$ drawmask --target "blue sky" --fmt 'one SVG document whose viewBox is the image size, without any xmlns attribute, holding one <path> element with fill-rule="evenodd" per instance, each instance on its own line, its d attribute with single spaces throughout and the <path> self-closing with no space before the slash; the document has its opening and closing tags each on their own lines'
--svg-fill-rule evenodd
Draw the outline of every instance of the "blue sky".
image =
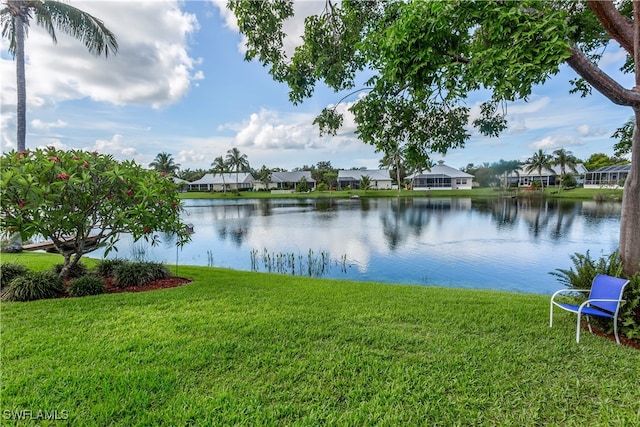
<svg viewBox="0 0 640 427">
<path fill-rule="evenodd" d="M 264 165 L 289 169 L 328 160 L 338 168 L 364 167 L 376 168 L 382 155 L 355 137 L 353 121 L 348 117 L 338 136 L 320 138 L 311 121 L 322 108 L 341 99 L 345 93 L 334 93 L 320 84 L 312 98 L 297 107 L 288 102 L 288 87 L 272 80 L 267 70 L 258 63 L 244 61 L 242 38 L 224 1 L 119 1 L 69 1 L 74 5 L 102 19 L 117 35 L 120 46 L 119 54 L 109 59 L 91 57 L 80 42 L 59 34 L 56 46 L 42 29 L 32 24 L 27 42 L 27 148 L 53 145 L 65 149 L 84 149 L 112 154 L 119 159 L 134 159 L 145 167 L 160 152 L 170 152 L 182 168 L 208 168 L 215 157 L 224 156 L 231 147 L 238 147 L 255 169 Z M 508 106 L 509 128 L 500 138 L 488 138 L 474 134 L 464 149 L 453 150 L 444 157 L 433 155 L 454 167 L 504 160 L 525 160 L 540 148 L 548 152 L 563 147 L 583 159 L 596 152 L 613 154 L 611 134 L 631 116 L 630 108 L 616 106 L 597 93 L 585 98 L 569 94 L 568 81 L 576 75 L 564 66 L 560 73 L 545 85 L 536 88 L 528 102 L 517 102 Z M 2 39 L 1 66 L 1 147 L 3 151 L 15 148 L 15 63 L 8 53 L 6 40 Z M 630 76 L 621 76 L 617 70 L 625 57 L 617 47 L 609 47 L 603 58 L 605 70 L 630 87 L 634 84 Z M 301 34 L 302 19 L 287 22 L 288 46 L 291 50 Z M 323 11 L 324 1 L 297 2 L 296 9 L 303 14 Z M 478 96 L 468 99 L 473 112 L 483 99 Z M 352 99 L 338 109 L 346 109 Z"/>
</svg>

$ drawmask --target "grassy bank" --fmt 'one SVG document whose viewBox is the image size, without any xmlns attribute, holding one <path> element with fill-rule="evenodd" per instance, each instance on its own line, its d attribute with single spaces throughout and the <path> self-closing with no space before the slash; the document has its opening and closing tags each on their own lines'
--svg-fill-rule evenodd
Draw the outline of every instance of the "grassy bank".
<svg viewBox="0 0 640 427">
<path fill-rule="evenodd" d="M 489 198 L 505 196 L 530 197 L 540 197 L 540 193 L 524 190 L 505 191 L 494 188 L 479 188 L 470 190 L 433 190 L 429 191 L 391 190 L 369 190 L 365 192 L 361 190 L 347 191 L 328 191 L 322 192 L 316 191 L 308 193 L 274 194 L 265 191 L 255 192 L 242 192 L 238 194 L 233 192 L 191 192 L 181 193 L 182 199 L 266 199 L 289 198 L 347 198 L 356 195 L 362 198 L 395 197 L 460 197 Z M 591 189 L 577 188 L 560 191 L 556 188 L 545 189 L 545 197 L 551 198 L 588 200 L 599 199 L 620 200 L 622 196 L 622 190 L 604 189 Z"/>
<path fill-rule="evenodd" d="M 253 273 L 201 267 L 180 267 L 180 274 L 194 279 L 193 283 L 179 288 L 151 292 L 2 304 L 2 388 L 0 409 L 7 426 L 23 411 L 55 411 L 67 417 L 67 425 L 107 425 L 130 426 L 165 425 L 506 425 L 638 425 L 640 421 L 640 352 L 586 333 L 580 345 L 574 342 L 574 317 L 559 313 L 553 330 L 548 328 L 548 297 L 500 292 L 361 283 Z M 52 255 L 3 255 L 3 261 L 16 260 L 37 269 L 47 269 L 60 258 Z"/>
</svg>

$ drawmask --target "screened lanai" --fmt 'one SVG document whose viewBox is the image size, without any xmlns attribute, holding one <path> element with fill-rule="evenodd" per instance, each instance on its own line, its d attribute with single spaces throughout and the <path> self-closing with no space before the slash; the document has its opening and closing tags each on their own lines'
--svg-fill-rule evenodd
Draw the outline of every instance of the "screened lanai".
<svg viewBox="0 0 640 427">
<path fill-rule="evenodd" d="M 630 171 L 631 165 L 627 164 L 628 165 L 619 165 L 602 167 L 585 175 L 585 179 L 584 188 L 592 188 L 609 187 L 616 188 L 623 187 L 626 179 Z"/>
</svg>

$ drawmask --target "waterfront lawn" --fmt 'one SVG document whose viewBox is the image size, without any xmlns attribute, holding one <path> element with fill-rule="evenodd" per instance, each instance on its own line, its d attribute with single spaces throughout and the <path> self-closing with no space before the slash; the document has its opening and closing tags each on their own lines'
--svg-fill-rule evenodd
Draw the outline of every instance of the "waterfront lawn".
<svg viewBox="0 0 640 427">
<path fill-rule="evenodd" d="M 539 197 L 541 192 L 528 190 L 523 188 L 506 190 L 494 187 L 492 188 L 478 188 L 470 190 L 432 190 L 428 191 L 394 190 L 376 190 L 328 191 L 321 192 L 315 191 L 308 193 L 274 194 L 265 191 L 247 192 L 190 192 L 180 193 L 180 197 L 184 199 L 256 199 L 299 198 L 303 199 L 312 198 L 348 198 L 355 195 L 362 198 L 397 197 L 457 197 L 490 198 L 503 196 L 532 197 Z M 579 188 L 560 190 L 555 187 L 545 188 L 545 197 L 554 198 L 591 200 L 596 199 L 621 200 L 622 194 L 622 189 L 589 189 Z"/>
<path fill-rule="evenodd" d="M 194 279 L 190 285 L 159 291 L 1 304 L 2 382 L 0 409 L 4 420 L 48 410 L 68 418 L 67 425 L 147 426 L 152 425 L 519 425 L 640 425 L 640 352 L 586 332 L 579 345 L 575 343 L 574 316 L 558 312 L 553 330 L 548 327 L 549 296 L 488 291 L 364 283 L 292 277 L 213 268 L 180 266 L 180 274 Z M 22 254 L 3 257 L 3 261 L 24 260 L 33 268 L 46 269 L 61 258 L 50 255 Z M 531 280 L 554 280 L 545 276 Z"/>
</svg>

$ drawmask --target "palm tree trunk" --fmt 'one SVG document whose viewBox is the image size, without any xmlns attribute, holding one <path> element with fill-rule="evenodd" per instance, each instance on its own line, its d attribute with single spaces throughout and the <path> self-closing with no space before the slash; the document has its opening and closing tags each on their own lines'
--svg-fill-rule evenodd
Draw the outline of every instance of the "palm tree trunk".
<svg viewBox="0 0 640 427">
<path fill-rule="evenodd" d="M 17 138 L 16 143 L 17 147 L 17 151 L 24 151 L 26 148 L 26 89 L 25 58 L 24 43 L 25 35 L 25 23 L 22 15 L 18 14 L 15 19 L 16 23 L 16 68 L 17 90 Z"/>
</svg>

